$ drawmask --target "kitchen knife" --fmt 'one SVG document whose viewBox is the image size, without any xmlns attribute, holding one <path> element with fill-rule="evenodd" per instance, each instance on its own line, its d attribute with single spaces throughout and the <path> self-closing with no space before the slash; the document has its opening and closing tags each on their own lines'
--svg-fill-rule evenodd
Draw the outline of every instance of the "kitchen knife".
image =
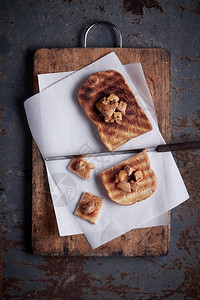
<svg viewBox="0 0 200 300">
<path fill-rule="evenodd" d="M 187 142 L 179 143 L 165 144 L 159 145 L 155 147 L 151 147 L 134 149 L 123 150 L 108 152 L 98 152 L 82 154 L 75 154 L 59 156 L 46 157 L 45 160 L 46 161 L 60 160 L 69 159 L 79 158 L 90 157 L 104 156 L 125 154 L 138 153 L 144 150 L 144 149 L 148 152 L 154 151 L 157 152 L 179 151 L 185 150 L 200 149 L 200 141 L 195 141 L 193 142 Z"/>
</svg>

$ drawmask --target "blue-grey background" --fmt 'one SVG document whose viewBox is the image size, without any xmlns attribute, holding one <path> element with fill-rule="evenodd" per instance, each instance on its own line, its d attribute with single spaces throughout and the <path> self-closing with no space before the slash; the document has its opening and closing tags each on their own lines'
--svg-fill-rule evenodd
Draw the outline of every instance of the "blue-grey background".
<svg viewBox="0 0 200 300">
<path fill-rule="evenodd" d="M 196 0 L 171 1 L 163 0 L 158 1 L 152 0 L 109 0 L 105 1 L 99 0 L 26 0 L 0 0 L 0 46 L 1 118 L 1 144 L 0 148 L 1 160 L 1 208 L 0 212 L 1 228 L 0 238 L 2 275 L 2 298 L 7 299 L 144 299 L 200 299 L 200 280 L 199 247 L 200 213 L 199 205 L 200 195 L 200 179 L 199 151 L 190 151 L 174 154 L 190 196 L 189 200 L 172 210 L 171 225 L 171 241 L 169 255 L 162 257 L 137 257 L 127 258 L 119 257 L 97 258 L 40 257 L 32 254 L 31 247 L 31 136 L 27 125 L 23 107 L 24 100 L 33 94 L 32 81 L 33 53 L 37 48 L 68 47 L 81 47 L 81 33 L 90 23 L 100 20 L 107 20 L 117 25 L 123 35 L 123 47 L 156 47 L 168 49 L 171 56 L 171 117 L 172 141 L 193 141 L 199 138 L 199 118 L 200 114 L 199 99 L 200 17 L 200 2 Z M 106 47 L 113 46 L 114 38 L 109 28 L 100 25 L 89 33 L 88 46 Z"/>
</svg>

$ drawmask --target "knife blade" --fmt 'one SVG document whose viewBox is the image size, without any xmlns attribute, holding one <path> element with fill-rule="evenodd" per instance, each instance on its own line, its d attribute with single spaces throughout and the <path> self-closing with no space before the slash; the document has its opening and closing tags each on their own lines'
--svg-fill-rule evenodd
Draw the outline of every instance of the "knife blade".
<svg viewBox="0 0 200 300">
<path fill-rule="evenodd" d="M 164 144 L 153 147 L 141 148 L 122 150 L 114 151 L 110 152 L 106 151 L 107 152 L 96 152 L 92 153 L 76 154 L 72 154 L 60 156 L 45 157 L 45 161 L 61 160 L 78 158 L 91 157 L 114 155 L 116 155 L 138 153 L 144 150 L 144 149 L 148 152 L 153 152 L 151 151 L 159 152 L 178 151 L 189 150 L 196 149 L 200 149 L 200 141 L 196 141 L 192 142 L 174 143 L 167 144 Z"/>
</svg>

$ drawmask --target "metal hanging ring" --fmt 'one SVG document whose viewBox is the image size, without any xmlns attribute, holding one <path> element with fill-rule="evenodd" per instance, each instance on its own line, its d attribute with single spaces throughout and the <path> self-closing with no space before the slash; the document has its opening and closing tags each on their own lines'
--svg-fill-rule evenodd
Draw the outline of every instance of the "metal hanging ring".
<svg viewBox="0 0 200 300">
<path fill-rule="evenodd" d="M 122 48 L 122 36 L 119 30 L 113 23 L 106 21 L 98 21 L 96 22 L 91 24 L 86 30 L 84 34 L 84 36 L 83 47 L 86 48 L 87 46 L 87 37 L 90 30 L 95 26 L 101 24 L 105 24 L 110 26 L 114 29 L 118 36 L 119 41 L 118 42 L 118 47 Z"/>
</svg>

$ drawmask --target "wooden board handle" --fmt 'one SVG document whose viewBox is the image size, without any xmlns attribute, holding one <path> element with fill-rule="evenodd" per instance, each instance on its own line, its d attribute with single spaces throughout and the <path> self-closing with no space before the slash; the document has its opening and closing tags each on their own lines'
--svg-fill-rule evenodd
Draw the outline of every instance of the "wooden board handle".
<svg viewBox="0 0 200 300">
<path fill-rule="evenodd" d="M 99 21 L 92 23 L 86 30 L 84 34 L 84 36 L 83 47 L 86 48 L 87 46 L 87 37 L 90 30 L 95 26 L 101 24 L 105 24 L 111 26 L 112 29 L 113 27 L 113 30 L 117 33 L 118 39 L 118 47 L 122 48 L 122 37 L 121 33 L 117 27 L 112 23 L 107 21 Z"/>
<path fill-rule="evenodd" d="M 156 151 L 159 152 L 176 151 L 189 150 L 196 149 L 200 149 L 200 141 L 195 141 L 193 142 L 188 142 L 180 143 L 168 144 L 160 145 L 156 147 Z"/>
</svg>

